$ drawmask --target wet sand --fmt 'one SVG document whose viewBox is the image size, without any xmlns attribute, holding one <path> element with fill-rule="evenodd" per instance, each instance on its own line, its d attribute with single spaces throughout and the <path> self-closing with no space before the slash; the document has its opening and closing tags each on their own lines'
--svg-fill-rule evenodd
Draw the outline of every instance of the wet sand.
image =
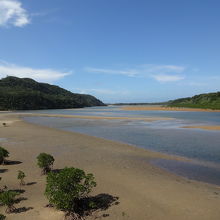
<svg viewBox="0 0 220 220">
<path fill-rule="evenodd" d="M 76 133 L 63 131 L 31 124 L 18 119 L 18 115 L 0 114 L 0 122 L 8 121 L 12 122 L 7 127 L 3 127 L 0 123 L 0 138 L 8 138 L 0 144 L 11 152 L 9 160 L 23 162 L 10 165 L 1 166 L 1 186 L 6 185 L 11 189 L 18 189 L 17 170 L 23 170 L 26 174 L 26 182 L 31 184 L 23 187 L 25 191 L 20 197 L 28 198 L 15 205 L 18 208 L 24 207 L 33 209 L 17 214 L 9 214 L 7 219 L 22 220 L 59 220 L 63 219 L 63 213 L 50 208 L 43 207 L 48 203 L 44 195 L 45 183 L 45 176 L 41 176 L 39 168 L 36 165 L 36 156 L 43 151 L 52 154 L 55 158 L 54 168 L 58 169 L 68 166 L 72 166 L 84 169 L 85 171 L 94 173 L 98 185 L 92 193 L 94 195 L 105 193 L 110 195 L 119 197 L 118 201 L 119 205 L 113 205 L 108 209 L 98 214 L 109 214 L 109 216 L 102 219 L 111 220 L 180 220 L 220 220 L 220 187 L 218 186 L 188 180 L 169 173 L 150 165 L 149 161 L 154 158 L 177 159 L 181 160 L 181 158 L 166 155 L 141 149 L 125 144 Z M 5 207 L 0 207 L 0 212 L 4 213 Z"/>
<path fill-rule="evenodd" d="M 175 107 L 171 107 L 155 106 L 125 106 L 121 107 L 123 109 L 121 110 L 138 111 L 183 111 L 200 112 L 220 112 L 220 110 L 205 109 L 193 108 L 187 108 Z"/>
</svg>

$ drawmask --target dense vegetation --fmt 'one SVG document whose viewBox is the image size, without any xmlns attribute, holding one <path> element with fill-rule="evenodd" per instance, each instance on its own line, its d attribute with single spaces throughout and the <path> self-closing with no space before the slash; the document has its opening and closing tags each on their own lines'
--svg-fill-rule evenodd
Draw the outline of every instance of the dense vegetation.
<svg viewBox="0 0 220 220">
<path fill-rule="evenodd" d="M 46 187 L 45 194 L 49 200 L 50 204 L 51 204 L 58 209 L 62 210 L 67 212 L 67 216 L 72 216 L 71 220 L 72 219 L 83 219 L 83 208 L 85 205 L 84 198 L 88 198 L 88 194 L 91 192 L 92 188 L 96 186 L 96 181 L 95 183 L 93 174 L 86 174 L 83 170 L 76 168 L 72 167 L 68 168 L 67 167 L 59 172 L 50 172 L 47 177 L 47 183 Z"/>
<path fill-rule="evenodd" d="M 215 92 L 217 93 L 210 93 L 197 95 L 192 97 L 177 99 L 169 102 L 168 106 L 175 107 L 181 107 L 196 108 L 213 109 L 220 109 L 220 92 Z"/>
<path fill-rule="evenodd" d="M 23 110 L 46 109 L 74 108 L 82 107 L 101 106 L 105 105 L 101 101 L 90 95 L 76 94 L 56 86 L 44 83 L 39 83 L 31 79 L 27 78 L 19 78 L 9 76 L 0 80 L 0 110 Z"/>
<path fill-rule="evenodd" d="M 0 164 L 4 164 L 5 160 L 5 158 L 9 156 L 9 152 L 7 150 L 0 146 Z"/>
<path fill-rule="evenodd" d="M 42 174 L 46 174 L 51 171 L 53 164 L 55 160 L 53 156 L 49 154 L 45 153 L 40 153 L 37 157 L 37 164 L 42 170 Z"/>
</svg>

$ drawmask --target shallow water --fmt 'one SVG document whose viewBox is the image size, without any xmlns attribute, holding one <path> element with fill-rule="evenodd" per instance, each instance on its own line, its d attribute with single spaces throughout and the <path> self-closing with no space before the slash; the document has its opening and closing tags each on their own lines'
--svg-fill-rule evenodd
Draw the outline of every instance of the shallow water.
<svg viewBox="0 0 220 220">
<path fill-rule="evenodd" d="M 151 161 L 151 164 L 158 166 L 166 170 L 181 176 L 183 176 L 189 179 L 215 184 L 220 185 L 220 172 L 219 168 L 204 166 L 206 165 L 201 165 L 188 162 L 179 161 L 173 160 L 159 159 L 155 159 Z"/>
<path fill-rule="evenodd" d="M 198 173 L 198 176 L 207 176 L 206 181 L 211 178 L 211 182 L 215 182 L 216 184 L 220 184 L 220 174 L 212 178 L 209 175 L 212 171 L 213 167 L 208 167 L 207 162 L 215 164 L 220 167 L 220 131 L 211 131 L 199 129 L 191 129 L 181 128 L 182 126 L 191 125 L 220 125 L 220 112 L 190 112 L 158 111 L 126 111 L 122 110 L 118 107 L 97 107 L 95 108 L 89 108 L 73 110 L 52 110 L 30 111 L 36 113 L 75 115 L 104 116 L 113 117 L 161 117 L 174 118 L 174 120 L 148 122 L 137 120 L 110 120 L 104 119 L 100 120 L 88 119 L 64 118 L 46 117 L 27 117 L 24 119 L 30 122 L 61 129 L 71 131 L 87 134 L 108 139 L 119 141 L 138 146 L 139 147 L 169 154 L 182 156 L 201 161 L 208 168 L 202 173 L 197 172 L 200 169 L 193 169 L 193 165 L 189 166 L 182 166 L 180 170 L 185 170 L 188 174 L 190 169 L 194 174 Z M 157 163 L 156 165 L 167 169 L 177 173 L 176 170 L 164 163 Z M 215 172 L 220 172 L 219 168 L 215 168 Z"/>
<path fill-rule="evenodd" d="M 4 142 L 8 139 L 5 138 L 0 138 L 0 142 Z"/>
</svg>

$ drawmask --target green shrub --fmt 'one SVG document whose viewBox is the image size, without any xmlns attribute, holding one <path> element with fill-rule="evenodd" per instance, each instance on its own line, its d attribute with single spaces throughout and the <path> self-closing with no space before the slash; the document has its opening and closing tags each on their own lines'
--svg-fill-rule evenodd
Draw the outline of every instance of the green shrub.
<svg viewBox="0 0 220 220">
<path fill-rule="evenodd" d="M 25 183 L 24 179 L 26 176 L 24 172 L 19 170 L 18 173 L 17 179 L 20 180 L 20 185 L 22 185 L 20 186 L 25 185 Z"/>
<path fill-rule="evenodd" d="M 70 167 L 72 168 L 65 168 L 61 171 L 57 173 L 52 172 L 48 174 L 46 187 L 45 194 L 49 200 L 50 204 L 54 205 L 57 209 L 60 209 L 65 211 L 69 213 L 73 212 L 74 214 L 78 209 L 78 205 L 79 207 L 80 200 L 84 198 L 91 192 L 92 188 L 96 186 L 96 181 L 95 183 L 93 174 L 87 174 L 82 170 L 76 168 Z"/>
<path fill-rule="evenodd" d="M 2 205 L 7 207 L 6 209 L 6 213 L 10 213 L 14 211 L 15 211 L 15 206 L 14 208 L 15 201 L 15 197 L 20 194 L 17 192 L 8 190 L 8 191 L 1 192 L 0 195 L 0 201 Z"/>
<path fill-rule="evenodd" d="M 9 157 L 9 152 L 7 150 L 0 146 L 0 164 L 4 164 L 5 162 L 5 158 L 8 157 Z"/>
<path fill-rule="evenodd" d="M 42 174 L 45 174 L 49 172 L 50 171 L 51 171 L 54 161 L 54 159 L 52 155 L 44 153 L 40 153 L 37 158 L 37 162 L 38 166 L 42 169 Z"/>
<path fill-rule="evenodd" d="M 0 220 L 2 220 L 6 219 L 6 216 L 5 216 L 1 214 L 0 215 Z"/>
</svg>

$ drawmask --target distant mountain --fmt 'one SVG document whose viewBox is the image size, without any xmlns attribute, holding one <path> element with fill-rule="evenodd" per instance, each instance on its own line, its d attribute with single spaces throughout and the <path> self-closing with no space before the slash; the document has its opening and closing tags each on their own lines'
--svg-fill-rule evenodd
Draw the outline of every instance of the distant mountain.
<svg viewBox="0 0 220 220">
<path fill-rule="evenodd" d="M 171 101 L 169 101 L 168 106 L 175 107 L 180 107 L 195 108 L 214 109 L 220 109 L 220 92 L 215 92 L 217 93 L 211 93 L 196 95 L 192 97 L 178 99 Z"/>
<path fill-rule="evenodd" d="M 0 80 L 0 110 L 25 110 L 48 109 L 53 109 L 76 108 L 96 106 L 104 106 L 105 104 L 93 96 L 73 93 L 57 86 L 44 83 L 39 83 L 33 80 L 28 78 L 20 78 L 9 76 Z"/>
</svg>

